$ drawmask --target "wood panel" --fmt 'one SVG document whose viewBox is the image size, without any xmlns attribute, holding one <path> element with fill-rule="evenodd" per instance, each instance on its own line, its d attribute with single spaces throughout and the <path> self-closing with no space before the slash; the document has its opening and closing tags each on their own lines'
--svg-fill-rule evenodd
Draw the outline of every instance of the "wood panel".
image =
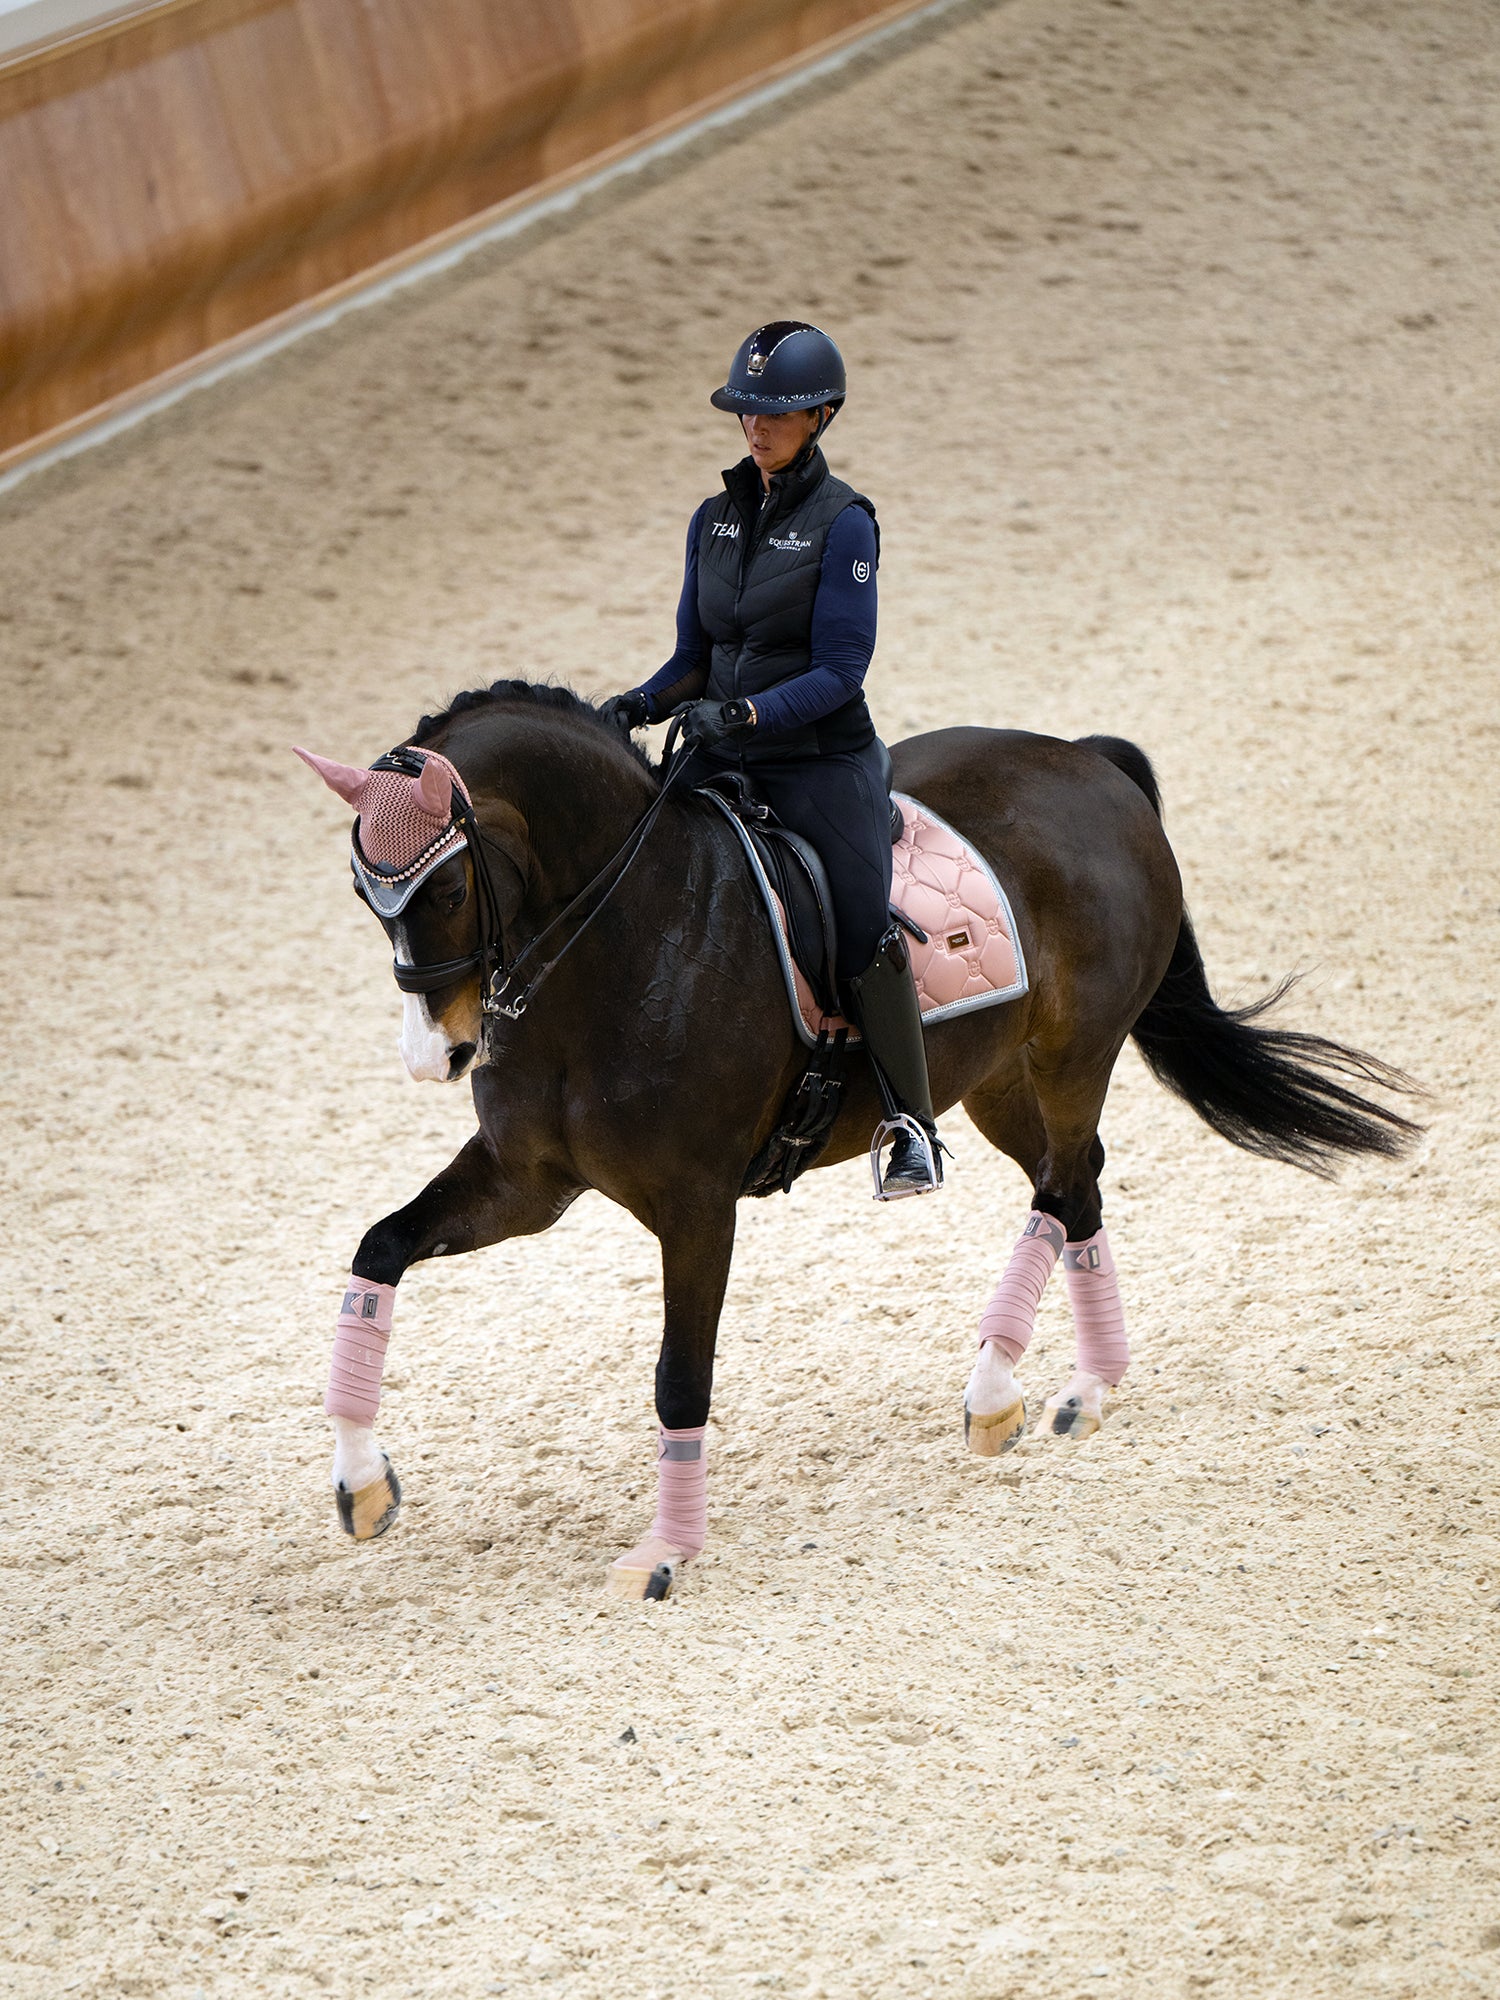
<svg viewBox="0 0 1500 2000">
<path fill-rule="evenodd" d="M 165 0 L 0 68 L 0 465 L 92 411 L 519 195 L 753 82 L 770 68 L 901 8 L 890 0 Z"/>
</svg>

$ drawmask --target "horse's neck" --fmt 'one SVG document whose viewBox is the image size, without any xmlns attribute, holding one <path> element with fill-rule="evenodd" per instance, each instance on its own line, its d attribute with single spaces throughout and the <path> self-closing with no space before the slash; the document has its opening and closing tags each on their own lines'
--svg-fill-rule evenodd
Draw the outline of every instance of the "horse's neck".
<svg viewBox="0 0 1500 2000">
<path fill-rule="evenodd" d="M 488 801 L 518 812 L 526 827 L 531 902 L 555 906 L 575 896 L 621 849 L 657 794 L 645 769 L 599 733 L 532 730 L 523 742 L 507 741 L 474 765 L 470 782 L 481 819 Z"/>
</svg>

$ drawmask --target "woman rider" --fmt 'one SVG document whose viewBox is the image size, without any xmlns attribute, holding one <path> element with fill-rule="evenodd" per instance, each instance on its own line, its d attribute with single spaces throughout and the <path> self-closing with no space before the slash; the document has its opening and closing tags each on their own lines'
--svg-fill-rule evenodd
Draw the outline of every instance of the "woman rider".
<svg viewBox="0 0 1500 2000">
<path fill-rule="evenodd" d="M 682 710 L 688 785 L 740 770 L 781 823 L 813 844 L 829 876 L 837 934 L 837 977 L 844 1006 L 860 1028 L 890 1115 L 909 1113 L 928 1137 L 900 1125 L 882 1184 L 886 1197 L 929 1192 L 942 1184 L 919 1013 L 905 942 L 889 911 L 892 866 L 887 752 L 876 735 L 862 688 L 875 643 L 879 537 L 872 503 L 831 474 L 818 441 L 845 400 L 845 368 L 837 346 L 824 332 L 801 321 L 774 321 L 745 339 L 712 405 L 740 417 L 749 455 L 723 474 L 724 490 L 701 503 L 689 526 L 675 653 L 647 683 L 605 704 L 606 712 L 632 730 Z"/>
</svg>

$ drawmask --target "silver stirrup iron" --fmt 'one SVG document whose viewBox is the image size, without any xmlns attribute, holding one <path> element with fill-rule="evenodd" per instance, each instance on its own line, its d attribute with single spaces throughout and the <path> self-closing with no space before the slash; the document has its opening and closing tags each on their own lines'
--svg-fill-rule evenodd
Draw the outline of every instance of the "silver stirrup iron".
<svg viewBox="0 0 1500 2000">
<path fill-rule="evenodd" d="M 899 1114 L 878 1124 L 871 1144 L 870 1159 L 875 1199 L 885 1201 L 937 1191 L 941 1183 L 933 1142 L 919 1120 L 907 1114 Z M 903 1132 L 915 1140 L 924 1158 L 928 1173 L 927 1185 L 923 1187 L 906 1187 L 886 1191 L 881 1165 L 881 1154 L 885 1141 Z"/>
</svg>

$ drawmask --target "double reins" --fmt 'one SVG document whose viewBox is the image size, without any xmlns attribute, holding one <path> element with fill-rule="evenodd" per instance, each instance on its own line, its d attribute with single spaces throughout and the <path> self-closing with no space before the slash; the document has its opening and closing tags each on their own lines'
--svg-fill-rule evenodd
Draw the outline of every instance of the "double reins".
<svg viewBox="0 0 1500 2000">
<path fill-rule="evenodd" d="M 452 794 L 452 819 L 466 837 L 475 877 L 477 940 L 475 950 L 458 959 L 421 965 L 392 961 L 396 984 L 403 992 L 428 993 L 476 971 L 480 972 L 483 1016 L 520 1019 L 538 989 L 603 910 L 640 853 L 656 819 L 687 764 L 672 757 L 682 723 L 674 715 L 661 758 L 668 771 L 658 793 L 620 847 L 582 889 L 528 941 L 508 964 L 505 956 L 502 918 L 486 850 L 492 844 L 478 821 L 472 804 L 455 785 Z M 547 937 L 564 925 L 602 886 L 604 894 L 553 954 L 518 986 L 518 979 Z M 370 767 L 419 775 L 425 761 L 422 751 L 400 745 Z"/>
</svg>

